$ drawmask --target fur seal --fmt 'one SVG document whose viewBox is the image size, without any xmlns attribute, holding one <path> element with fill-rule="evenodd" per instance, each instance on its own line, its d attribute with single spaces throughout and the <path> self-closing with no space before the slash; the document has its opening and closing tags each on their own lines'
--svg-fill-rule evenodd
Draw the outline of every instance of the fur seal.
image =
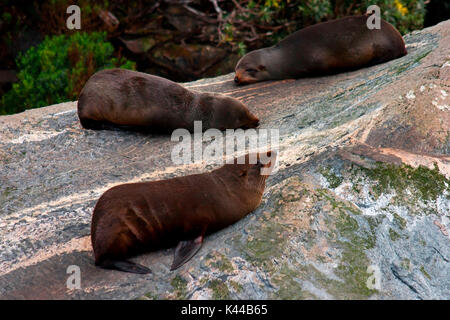
<svg viewBox="0 0 450 320">
<path fill-rule="evenodd" d="M 253 154 L 255 161 L 249 161 L 250 155 L 234 159 L 233 164 L 227 164 L 208 173 L 192 175 L 165 180 L 118 185 L 106 191 L 99 199 L 93 211 L 91 227 L 91 238 L 96 265 L 104 268 L 142 274 L 151 272 L 150 269 L 127 260 L 126 259 L 137 254 L 173 246 L 178 243 L 175 252 L 171 270 L 178 268 L 192 258 L 202 245 L 204 236 L 224 228 L 236 222 L 257 208 L 261 201 L 267 176 L 262 174 L 261 169 L 265 168 L 271 172 L 277 153 L 269 151 L 265 154 Z"/>
<path fill-rule="evenodd" d="M 392 25 L 381 19 L 381 29 L 370 29 L 366 26 L 368 15 L 353 16 L 321 23 L 304 28 L 290 35 L 274 46 L 253 51 L 243 56 L 238 62 L 235 69 L 235 82 L 239 84 L 246 84 L 260 81 L 330 74 L 353 70 L 398 58 L 407 54 L 402 36 Z"/>
<path fill-rule="evenodd" d="M 112 129 L 116 127 L 133 130 L 169 133 L 178 128 L 185 128 L 193 133 L 194 121 L 202 121 L 202 129 L 216 128 L 222 130 L 240 128 L 253 128 L 258 126 L 259 120 L 237 99 L 218 94 L 202 93 L 190 91 L 178 84 L 167 79 L 139 72 L 123 69 L 111 69 L 100 71 L 91 76 L 80 93 L 78 104 L 78 115 L 82 126 L 87 129 Z"/>
</svg>

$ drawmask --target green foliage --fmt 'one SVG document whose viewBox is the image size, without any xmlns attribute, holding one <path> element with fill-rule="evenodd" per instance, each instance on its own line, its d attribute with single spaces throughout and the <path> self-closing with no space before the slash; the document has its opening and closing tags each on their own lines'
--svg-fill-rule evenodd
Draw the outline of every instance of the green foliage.
<svg viewBox="0 0 450 320">
<path fill-rule="evenodd" d="M 243 42 L 239 42 L 238 45 L 238 55 L 241 56 L 245 55 L 247 51 L 247 47 L 246 46 Z"/>
<path fill-rule="evenodd" d="M 0 114 L 9 114 L 23 111 L 29 108 L 35 108 L 76 99 L 80 90 L 89 77 L 98 70 L 117 67 L 129 69 L 135 69 L 135 63 L 119 56 L 113 57 L 114 48 L 106 39 L 106 33 L 97 32 L 91 33 L 81 33 L 77 32 L 69 36 L 63 35 L 50 37 L 46 37 L 44 41 L 36 47 L 32 47 L 24 54 L 19 55 L 16 61 L 19 70 L 18 77 L 19 81 L 13 85 L 12 89 L 5 94 L 0 103 Z"/>
<path fill-rule="evenodd" d="M 311 19 L 314 21 L 321 21 L 323 18 L 332 14 L 332 6 L 330 0 L 311 0 L 303 4 L 303 3 L 298 6 L 299 11 L 301 12 L 304 18 Z"/>
</svg>

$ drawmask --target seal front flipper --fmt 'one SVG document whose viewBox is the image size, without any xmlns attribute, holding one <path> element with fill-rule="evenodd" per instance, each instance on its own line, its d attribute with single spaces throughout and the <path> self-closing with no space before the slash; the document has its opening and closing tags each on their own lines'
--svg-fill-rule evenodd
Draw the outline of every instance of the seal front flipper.
<svg viewBox="0 0 450 320">
<path fill-rule="evenodd" d="M 107 269 L 112 269 L 127 272 L 139 274 L 146 274 L 151 273 L 151 270 L 146 267 L 136 263 L 129 261 L 125 260 L 121 261 L 115 260 L 106 260 L 100 264 L 100 267 Z"/>
<path fill-rule="evenodd" d="M 196 238 L 192 240 L 180 241 L 175 250 L 173 263 L 170 270 L 172 271 L 178 268 L 191 259 L 200 249 L 202 245 L 203 241 L 203 235 L 201 235 Z"/>
</svg>

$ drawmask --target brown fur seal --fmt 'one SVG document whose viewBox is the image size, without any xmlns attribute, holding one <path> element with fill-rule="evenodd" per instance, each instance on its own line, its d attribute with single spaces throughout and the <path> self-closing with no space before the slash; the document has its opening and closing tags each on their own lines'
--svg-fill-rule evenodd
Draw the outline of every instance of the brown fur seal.
<svg viewBox="0 0 450 320">
<path fill-rule="evenodd" d="M 87 81 L 80 94 L 78 102 L 78 116 L 83 127 L 89 129 L 110 129 L 114 127 L 123 127 L 128 129 L 168 133 L 178 128 L 184 128 L 193 131 L 195 120 L 202 121 L 202 129 L 216 128 L 221 130 L 239 128 L 253 128 L 258 126 L 258 118 L 249 112 L 245 105 L 236 99 L 218 94 L 192 92 L 172 81 L 159 77 L 139 72 L 122 69 L 111 69 L 97 72 Z"/>
<path fill-rule="evenodd" d="M 272 170 L 276 153 L 268 151 L 266 161 L 258 154 L 254 154 L 256 164 L 249 164 L 249 154 L 239 162 L 235 158 L 233 164 L 226 164 L 220 168 L 208 173 L 179 177 L 166 180 L 118 185 L 106 191 L 99 199 L 94 209 L 91 227 L 91 239 L 95 257 L 95 264 L 101 267 L 136 273 L 149 273 L 149 268 L 124 260 L 139 253 L 151 251 L 172 246 L 178 243 L 171 270 L 176 269 L 190 259 L 200 248 L 205 235 L 222 229 L 236 222 L 257 208 L 261 201 L 267 176 L 261 174 L 261 169 Z"/>
<path fill-rule="evenodd" d="M 331 74 L 360 68 L 388 61 L 406 55 L 407 53 L 402 36 L 392 25 L 381 19 L 381 28 L 370 30 L 366 24 L 369 16 L 354 16 L 313 25 L 300 30 L 290 35 L 274 46 L 253 51 L 243 56 L 237 64 L 235 70 L 235 83 L 244 84 L 267 80 L 294 78 L 309 76 Z"/>
</svg>

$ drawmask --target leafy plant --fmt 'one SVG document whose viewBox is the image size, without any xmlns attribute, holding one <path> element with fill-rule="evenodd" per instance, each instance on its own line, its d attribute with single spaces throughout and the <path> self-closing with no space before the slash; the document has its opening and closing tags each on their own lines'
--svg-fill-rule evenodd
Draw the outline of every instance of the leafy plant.
<svg viewBox="0 0 450 320">
<path fill-rule="evenodd" d="M 48 37 L 39 45 L 31 48 L 24 54 L 17 57 L 16 63 L 20 71 L 18 75 L 19 81 L 13 85 L 11 90 L 4 95 L 0 103 L 0 114 L 9 114 L 24 111 L 25 109 L 41 107 L 69 100 L 75 100 L 87 79 L 98 70 L 117 67 L 129 69 L 135 69 L 135 63 L 122 57 L 113 55 L 114 48 L 106 39 L 106 33 L 102 32 L 86 33 L 77 32 L 69 36 L 63 35 Z"/>
</svg>

